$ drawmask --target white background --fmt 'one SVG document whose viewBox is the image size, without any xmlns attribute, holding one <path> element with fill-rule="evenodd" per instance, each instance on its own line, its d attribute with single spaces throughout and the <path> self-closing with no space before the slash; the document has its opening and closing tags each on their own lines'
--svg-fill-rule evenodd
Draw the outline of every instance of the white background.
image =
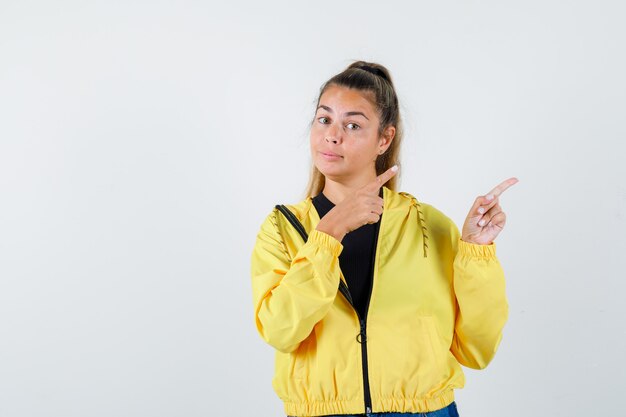
<svg viewBox="0 0 626 417">
<path fill-rule="evenodd" d="M 282 404 L 272 390 L 273 351 L 255 332 L 248 261 L 259 226 L 275 203 L 296 203 L 303 198 L 310 164 L 307 128 L 321 84 L 358 58 L 380 63 L 388 67 L 396 84 L 406 128 L 399 188 L 442 210 L 460 226 L 474 199 L 511 175 L 521 180 L 501 197 L 508 224 L 495 243 L 507 277 L 510 317 L 498 355 L 485 371 L 467 370 L 467 388 L 456 392 L 461 417 L 623 415 L 626 339 L 623 259 L 626 248 L 626 170 L 624 166 L 626 131 L 626 7 L 622 1 L 466 1 L 408 2 L 350 1 L 214 3 L 203 1 L 0 1 L 0 416 L 281 416 Z"/>
</svg>

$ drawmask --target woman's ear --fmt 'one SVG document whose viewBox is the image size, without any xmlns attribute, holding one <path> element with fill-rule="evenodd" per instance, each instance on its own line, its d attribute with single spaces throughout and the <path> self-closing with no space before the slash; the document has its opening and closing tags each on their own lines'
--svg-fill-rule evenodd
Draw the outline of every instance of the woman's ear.
<svg viewBox="0 0 626 417">
<path fill-rule="evenodd" d="M 394 138 L 395 137 L 396 129 L 394 126 L 388 126 L 384 131 L 379 141 L 379 153 L 384 153 L 390 145 Z"/>
</svg>

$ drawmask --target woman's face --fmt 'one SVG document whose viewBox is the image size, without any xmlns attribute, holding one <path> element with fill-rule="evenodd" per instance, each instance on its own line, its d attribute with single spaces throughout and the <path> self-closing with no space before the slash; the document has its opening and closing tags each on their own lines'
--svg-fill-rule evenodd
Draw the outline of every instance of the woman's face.
<svg viewBox="0 0 626 417">
<path fill-rule="evenodd" d="M 319 171 L 326 177 L 333 180 L 348 183 L 362 183 L 376 174 L 375 163 L 376 157 L 390 145 L 391 139 L 378 137 L 379 120 L 378 113 L 373 105 L 357 90 L 336 86 L 329 86 L 320 98 L 311 130 L 310 143 L 313 162 Z M 392 131 L 391 138 L 396 130 L 391 126 Z"/>
</svg>

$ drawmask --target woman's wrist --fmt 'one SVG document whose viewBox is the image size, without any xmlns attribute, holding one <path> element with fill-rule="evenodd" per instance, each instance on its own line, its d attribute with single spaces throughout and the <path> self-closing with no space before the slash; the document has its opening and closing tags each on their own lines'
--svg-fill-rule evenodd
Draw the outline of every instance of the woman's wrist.
<svg viewBox="0 0 626 417">
<path fill-rule="evenodd" d="M 493 242 L 484 243 L 472 241 L 471 239 L 462 237 L 461 236 L 460 240 L 466 243 L 477 245 L 491 245 Z"/>
<path fill-rule="evenodd" d="M 332 216 L 329 216 L 330 212 L 321 219 L 316 228 L 319 231 L 327 234 L 332 236 L 340 242 L 342 241 L 346 234 L 342 226 L 336 222 L 334 222 Z"/>
</svg>

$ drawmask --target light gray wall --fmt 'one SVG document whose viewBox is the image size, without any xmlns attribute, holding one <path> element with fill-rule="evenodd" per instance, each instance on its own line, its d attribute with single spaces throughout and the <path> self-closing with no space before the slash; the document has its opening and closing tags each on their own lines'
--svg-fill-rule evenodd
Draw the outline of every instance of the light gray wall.
<svg viewBox="0 0 626 417">
<path fill-rule="evenodd" d="M 302 199 L 309 163 L 307 127 L 320 84 L 358 58 L 386 64 L 395 80 L 406 124 L 400 188 L 447 213 L 460 227 L 475 197 L 512 175 L 521 180 L 500 199 L 509 220 L 495 243 L 506 273 L 511 314 L 497 357 L 485 371 L 467 371 L 467 387 L 456 394 L 461 416 L 593 415 L 621 413 L 626 376 L 623 356 L 626 349 L 623 257 L 626 250 L 626 195 L 624 157 L 626 98 L 626 6 L 621 1 L 461 1 L 407 2 L 353 1 L 213 3 L 202 1 L 0 1 L 0 416 L 283 416 L 281 403 L 272 390 L 273 351 L 255 334 L 248 261 L 260 223 L 276 203 L 294 203 Z"/>
</svg>

